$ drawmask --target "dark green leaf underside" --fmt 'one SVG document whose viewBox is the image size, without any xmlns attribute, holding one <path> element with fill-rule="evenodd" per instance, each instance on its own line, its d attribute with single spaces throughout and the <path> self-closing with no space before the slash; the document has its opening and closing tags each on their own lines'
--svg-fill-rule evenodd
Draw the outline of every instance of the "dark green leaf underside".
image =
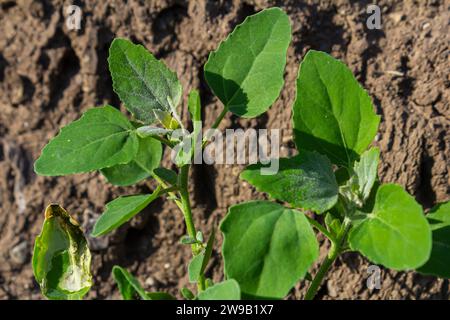
<svg viewBox="0 0 450 320">
<path fill-rule="evenodd" d="M 327 157 L 315 152 L 311 152 L 304 150 L 297 156 L 290 158 L 281 158 L 279 164 L 279 169 L 276 174 L 268 175 L 261 175 L 262 164 L 248 166 L 242 173 L 240 177 L 253 185 L 260 191 L 265 192 L 276 199 L 287 202 L 295 207 L 311 210 L 321 213 L 333 207 L 337 200 L 338 194 L 338 186 L 332 168 L 331 164 Z"/>
</svg>

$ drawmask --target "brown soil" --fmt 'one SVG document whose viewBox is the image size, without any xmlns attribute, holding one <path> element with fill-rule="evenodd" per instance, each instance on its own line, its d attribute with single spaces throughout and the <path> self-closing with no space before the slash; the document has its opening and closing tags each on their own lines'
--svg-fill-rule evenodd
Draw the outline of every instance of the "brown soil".
<svg viewBox="0 0 450 320">
<path fill-rule="evenodd" d="M 127 37 L 144 45 L 176 71 L 185 89 L 200 88 L 206 125 L 210 125 L 221 108 L 203 81 L 202 68 L 210 51 L 246 16 L 268 6 L 268 1 L 136 1 L 73 1 L 82 7 L 83 19 L 80 32 L 67 30 L 64 17 L 67 1 L 2 0 L 0 6 L 0 201 L 0 299 L 37 299 L 41 297 L 32 275 L 30 261 L 34 238 L 41 228 L 44 207 L 51 202 L 58 202 L 76 216 L 86 230 L 90 230 L 107 202 L 120 195 L 149 191 L 145 183 L 133 188 L 119 188 L 108 185 L 98 173 L 51 178 L 38 177 L 33 173 L 32 164 L 47 141 L 64 125 L 77 118 L 88 108 L 106 103 L 119 106 L 118 98 L 113 92 L 106 62 L 108 46 L 115 36 Z M 295 80 L 299 61 L 309 48 L 330 52 L 347 63 L 370 93 L 382 120 L 376 144 L 381 148 L 382 158 L 379 174 L 383 182 L 402 183 L 427 209 L 439 201 L 449 200 L 450 117 L 449 0 L 377 1 L 382 10 L 382 30 L 367 30 L 366 25 L 366 6 L 373 1 L 293 1 L 278 2 L 290 15 L 293 27 L 293 41 L 289 49 L 285 87 L 280 98 L 265 116 L 252 120 L 243 120 L 229 115 L 221 127 L 256 127 L 283 128 L 283 155 L 292 154 L 294 150 L 291 138 L 290 108 L 295 95 Z M 118 292 L 110 276 L 111 267 L 118 263 L 136 274 L 148 290 L 164 290 L 178 295 L 178 289 L 187 284 L 185 267 L 189 259 L 189 248 L 178 244 L 178 240 L 185 232 L 181 214 L 171 202 L 159 200 L 112 236 L 91 240 L 95 284 L 88 298 L 118 298 Z M 366 286 L 368 261 L 350 252 L 339 259 L 319 293 L 321 299 L 446 299 L 450 297 L 449 282 L 416 274 L 382 270 L 381 290 L 369 290 Z M 263 198 L 247 184 L 238 180 L 240 166 L 200 166 L 195 167 L 191 176 L 194 211 L 198 226 L 206 232 L 224 216 L 228 206 L 253 198 Z M 208 273 L 217 281 L 222 277 L 219 252 L 215 251 Z M 300 282 L 289 298 L 299 298 L 305 293 L 305 282 Z M 326 250 L 325 243 L 322 247 L 322 258 Z"/>
</svg>

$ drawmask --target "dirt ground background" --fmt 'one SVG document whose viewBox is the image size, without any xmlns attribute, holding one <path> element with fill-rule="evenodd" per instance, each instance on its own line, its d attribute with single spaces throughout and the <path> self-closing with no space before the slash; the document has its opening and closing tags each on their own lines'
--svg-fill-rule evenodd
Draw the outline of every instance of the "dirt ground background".
<svg viewBox="0 0 450 320">
<path fill-rule="evenodd" d="M 252 120 L 244 120 L 228 115 L 221 127 L 283 128 L 283 156 L 295 152 L 291 135 L 290 108 L 295 96 L 295 80 L 299 62 L 309 48 L 330 52 L 347 63 L 370 94 L 382 119 L 376 143 L 381 149 L 382 159 L 379 174 L 382 181 L 401 183 L 427 208 L 449 199 L 450 117 L 449 0 L 375 1 L 382 9 L 382 30 L 368 30 L 365 25 L 367 17 L 366 6 L 373 1 L 176 1 L 166 0 L 144 1 L 73 1 L 82 8 L 83 19 L 80 31 L 69 31 L 65 24 L 65 8 L 73 2 L 62 1 L 1 0 L 0 10 L 0 299 L 41 299 L 39 289 L 33 279 L 30 259 L 34 240 L 42 225 L 44 207 L 51 202 L 58 202 L 71 212 L 89 233 L 104 208 L 104 204 L 118 196 L 150 191 L 146 183 L 130 188 L 112 187 L 97 173 L 51 178 L 38 177 L 33 172 L 33 163 L 48 140 L 56 134 L 60 127 L 76 119 L 88 108 L 106 103 L 119 106 L 119 100 L 113 91 L 106 61 L 109 44 L 115 36 L 127 37 L 144 45 L 176 71 L 184 87 L 184 102 L 190 88 L 200 88 L 206 125 L 210 125 L 220 111 L 220 106 L 207 87 L 201 71 L 208 55 L 231 30 L 247 16 L 274 4 L 280 6 L 289 14 L 293 28 L 293 40 L 289 49 L 285 86 L 279 99 L 265 116 Z M 185 267 L 191 255 L 188 248 L 177 243 L 185 232 L 181 212 L 169 202 L 160 199 L 111 236 L 89 240 L 93 255 L 94 285 L 87 298 L 103 299 L 118 298 L 118 291 L 110 275 L 112 265 L 119 264 L 136 274 L 147 290 L 164 290 L 179 296 L 178 289 L 188 284 Z M 368 290 L 366 284 L 368 262 L 356 254 L 348 253 L 338 260 L 318 295 L 319 299 L 450 299 L 449 281 L 408 273 L 382 270 L 381 290 Z M 206 232 L 224 216 L 228 206 L 253 198 L 264 198 L 238 178 L 241 166 L 200 166 L 195 167 L 191 176 L 194 212 L 198 227 Z M 218 281 L 222 276 L 221 258 L 216 250 L 207 273 Z M 300 282 L 288 298 L 301 298 L 305 291 L 305 282 Z M 326 251 L 325 243 L 321 250 L 323 258 Z"/>
</svg>

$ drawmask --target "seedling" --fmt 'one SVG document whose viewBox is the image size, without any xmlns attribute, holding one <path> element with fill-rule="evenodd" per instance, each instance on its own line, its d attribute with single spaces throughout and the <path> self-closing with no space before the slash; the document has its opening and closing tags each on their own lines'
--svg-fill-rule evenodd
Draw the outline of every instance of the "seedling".
<svg viewBox="0 0 450 320">
<path fill-rule="evenodd" d="M 280 170 L 272 175 L 261 174 L 262 164 L 249 165 L 240 177 L 280 202 L 252 201 L 232 206 L 220 227 L 224 237 L 223 252 L 225 281 L 214 284 L 205 274 L 214 247 L 215 229 L 207 237 L 194 225 L 188 189 L 188 177 L 192 158 L 205 147 L 209 140 L 198 141 L 201 117 L 200 95 L 195 89 L 189 93 L 188 108 L 193 124 L 193 133 L 188 136 L 193 149 L 178 148 L 187 141 L 174 133 L 185 128 L 179 116 L 182 88 L 175 74 L 143 47 L 122 39 L 115 39 L 111 45 L 108 59 L 114 90 L 132 116 L 131 121 L 117 109 L 107 105 L 87 110 L 80 119 L 66 126 L 48 144 L 35 164 L 35 171 L 42 176 L 58 176 L 99 170 L 110 184 L 128 186 L 147 179 L 155 179 L 158 185 L 152 193 L 119 197 L 108 204 L 95 225 L 91 235 L 97 237 L 105 235 L 120 227 L 162 195 L 176 203 L 184 217 L 187 234 L 180 239 L 179 245 L 189 245 L 192 252 L 192 259 L 186 269 L 190 280 L 197 288 L 182 288 L 181 295 L 188 300 L 197 299 L 284 298 L 301 278 L 309 279 L 310 286 L 305 298 L 312 299 L 333 262 L 341 253 L 350 250 L 359 251 L 371 261 L 396 270 L 416 269 L 420 272 L 448 278 L 450 216 L 449 203 L 438 206 L 426 218 L 419 204 L 397 184 L 381 185 L 377 178 L 378 148 L 368 148 L 377 132 L 379 117 L 375 115 L 369 96 L 359 85 L 345 65 L 322 52 L 310 51 L 302 61 L 297 82 L 297 97 L 293 107 L 293 124 L 295 141 L 300 153 L 294 157 L 280 159 Z M 205 79 L 211 89 L 223 104 L 223 109 L 211 128 L 217 128 L 228 111 L 245 118 L 253 118 L 265 112 L 276 100 L 282 88 L 287 49 L 292 38 L 289 18 L 279 8 L 271 8 L 249 17 L 230 34 L 210 56 L 204 68 Z M 90 271 L 90 254 L 85 237 L 77 224 L 64 209 L 54 204 L 47 208 L 42 233 L 37 237 L 33 259 L 33 270 L 43 294 L 50 299 L 81 299 L 88 291 L 92 283 Z M 124 299 L 160 300 L 175 298 L 167 293 L 147 292 L 129 272 L 119 266 L 114 266 L 112 274 Z M 307 272 L 318 257 L 318 244 L 313 228 L 324 234 L 331 243 L 329 254 L 314 277 Z M 159 167 L 164 148 L 177 150 L 176 171 Z M 317 214 L 321 220 L 312 219 L 311 213 Z"/>
</svg>

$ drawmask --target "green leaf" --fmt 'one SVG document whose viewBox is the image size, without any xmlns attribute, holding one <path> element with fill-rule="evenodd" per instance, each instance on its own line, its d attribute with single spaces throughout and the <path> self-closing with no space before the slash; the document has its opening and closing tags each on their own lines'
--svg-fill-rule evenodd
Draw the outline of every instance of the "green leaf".
<svg viewBox="0 0 450 320">
<path fill-rule="evenodd" d="M 202 266 L 201 267 L 200 274 L 203 274 L 211 257 L 214 242 L 215 238 L 215 228 L 213 227 L 212 231 L 207 243 L 203 256 Z"/>
<path fill-rule="evenodd" d="M 130 162 L 126 164 L 121 164 L 108 168 L 102 169 L 101 171 L 110 184 L 121 186 L 127 186 L 135 184 L 144 179 L 149 178 L 152 174 L 153 170 L 159 166 L 162 156 L 163 149 L 159 141 L 150 137 L 148 137 L 143 139 L 139 137 L 139 145 L 138 152 Z"/>
<path fill-rule="evenodd" d="M 198 294 L 198 300 L 241 300 L 241 294 L 238 282 L 232 279 L 230 279 L 219 283 L 218 283 L 210 287 L 203 291 Z"/>
<path fill-rule="evenodd" d="M 150 300 L 176 300 L 176 298 L 170 294 L 163 292 L 146 292 L 147 296 L 149 299 Z"/>
<path fill-rule="evenodd" d="M 170 105 L 171 101 L 176 107 L 179 104 L 182 93 L 182 88 L 175 73 L 168 69 L 164 63 L 158 60 L 145 48 L 141 45 L 136 45 L 127 40 L 118 38 L 113 41 L 109 50 L 109 56 L 108 61 L 113 83 L 113 88 L 127 108 L 137 119 L 145 123 L 153 123 L 156 119 L 153 110 L 171 111 Z"/>
<path fill-rule="evenodd" d="M 203 237 L 203 233 L 201 231 L 197 231 L 196 236 L 196 238 L 195 238 L 198 242 L 203 243 L 204 239 Z"/>
<path fill-rule="evenodd" d="M 305 276 L 308 269 L 318 256 L 318 244 L 313 231 L 304 214 L 296 210 L 286 208 L 276 203 L 265 201 L 252 201 L 230 207 L 229 211 L 221 225 L 221 229 L 224 235 L 223 251 L 225 274 L 227 278 L 235 279 L 239 283 L 242 293 L 248 296 L 262 298 L 283 298 L 295 284 L 298 280 Z"/>
<path fill-rule="evenodd" d="M 105 106 L 87 110 L 79 120 L 75 121 L 61 129 L 60 133 L 47 144 L 42 151 L 41 155 L 37 160 L 34 167 L 37 174 L 48 176 L 68 175 L 69 174 L 87 172 L 130 162 L 138 150 L 138 140 L 133 126 L 120 111 L 110 106 Z"/>
<path fill-rule="evenodd" d="M 355 162 L 354 169 L 358 180 L 359 190 L 359 194 L 364 202 L 369 196 L 373 186 L 377 177 L 377 171 L 380 153 L 378 148 L 371 148 L 370 150 L 366 151 L 362 154 L 359 162 Z"/>
<path fill-rule="evenodd" d="M 106 210 L 97 221 L 92 232 L 92 237 L 97 237 L 108 233 L 122 225 L 128 221 L 150 204 L 153 201 L 160 196 L 160 188 L 158 188 L 151 194 L 120 197 L 106 204 Z"/>
<path fill-rule="evenodd" d="M 51 204 L 46 208 L 45 215 L 45 220 L 40 234 L 36 237 L 32 261 L 32 265 L 35 278 L 39 285 L 43 295 L 50 299 L 61 300 L 65 299 L 74 300 L 81 299 L 89 290 L 92 284 L 92 278 L 90 270 L 91 255 L 84 235 L 77 222 L 61 207 L 55 204 Z"/>
<path fill-rule="evenodd" d="M 265 192 L 275 199 L 287 202 L 295 207 L 311 210 L 321 213 L 333 207 L 337 200 L 338 196 L 338 186 L 332 168 L 331 164 L 327 157 L 315 152 L 309 152 L 303 149 L 298 156 L 290 158 L 281 158 L 279 164 L 279 170 L 276 174 L 270 175 L 262 175 L 261 172 L 263 165 L 259 164 L 249 166 L 241 173 L 240 177 L 255 186 L 258 191 Z"/>
<path fill-rule="evenodd" d="M 327 231 L 328 230 L 336 237 L 341 229 L 342 225 L 340 220 L 335 213 L 334 210 L 330 210 L 332 211 L 327 212 L 325 216 L 325 223 L 327 227 Z"/>
<path fill-rule="evenodd" d="M 127 270 L 117 265 L 112 268 L 112 274 L 115 281 L 117 282 L 119 290 L 124 300 L 134 300 L 138 296 L 143 300 L 150 300 L 150 298 L 145 291 L 141 286 L 137 279 L 130 274 Z"/>
<path fill-rule="evenodd" d="M 211 53 L 204 69 L 206 81 L 214 93 L 230 111 L 237 115 L 247 118 L 255 117 L 264 112 L 273 104 L 279 94 L 284 82 L 283 78 L 286 61 L 286 54 L 291 38 L 291 29 L 288 16 L 278 8 L 269 8 L 246 18 L 244 22 L 236 27 L 226 40 L 221 43 L 217 50 Z"/>
<path fill-rule="evenodd" d="M 378 128 L 379 118 L 375 113 L 369 96 L 356 80 L 350 70 L 341 62 L 335 59 L 326 53 L 310 50 L 301 64 L 297 81 L 297 96 L 293 108 L 293 126 L 297 148 L 311 150 L 327 155 L 334 164 L 343 165 L 351 168 L 352 164 L 373 140 Z"/>
<path fill-rule="evenodd" d="M 197 256 L 193 257 L 188 266 L 188 268 L 189 282 L 193 283 L 197 282 L 201 272 L 202 263 L 204 258 L 204 254 L 198 254 Z"/>
<path fill-rule="evenodd" d="M 180 243 L 186 245 L 190 245 L 194 244 L 198 242 L 197 239 L 194 238 L 187 235 L 183 236 L 180 240 Z"/>
<path fill-rule="evenodd" d="M 195 295 L 192 292 L 192 291 L 185 287 L 183 287 L 180 291 L 183 297 L 188 300 L 192 300 L 195 299 Z"/>
<path fill-rule="evenodd" d="M 397 270 L 406 270 L 416 268 L 422 265 L 428 260 L 431 250 L 431 232 L 421 207 L 402 187 L 394 184 L 381 185 L 377 192 L 374 206 L 372 212 L 368 213 L 365 218 L 356 222 L 349 235 L 349 242 L 351 249 L 359 251 L 371 261 L 377 264 L 381 264 L 389 268 Z"/>
<path fill-rule="evenodd" d="M 442 203 L 434 207 L 426 217 L 430 225 L 432 232 L 432 249 L 430 258 L 424 265 L 417 270 L 418 271 L 424 274 L 432 275 L 443 278 L 450 278 L 450 202 Z"/>
<path fill-rule="evenodd" d="M 212 253 L 213 246 L 215 237 L 215 229 L 213 228 L 204 251 L 193 258 L 190 263 L 188 267 L 189 281 L 192 283 L 196 283 L 201 275 L 203 274 L 206 268 Z"/>
</svg>

